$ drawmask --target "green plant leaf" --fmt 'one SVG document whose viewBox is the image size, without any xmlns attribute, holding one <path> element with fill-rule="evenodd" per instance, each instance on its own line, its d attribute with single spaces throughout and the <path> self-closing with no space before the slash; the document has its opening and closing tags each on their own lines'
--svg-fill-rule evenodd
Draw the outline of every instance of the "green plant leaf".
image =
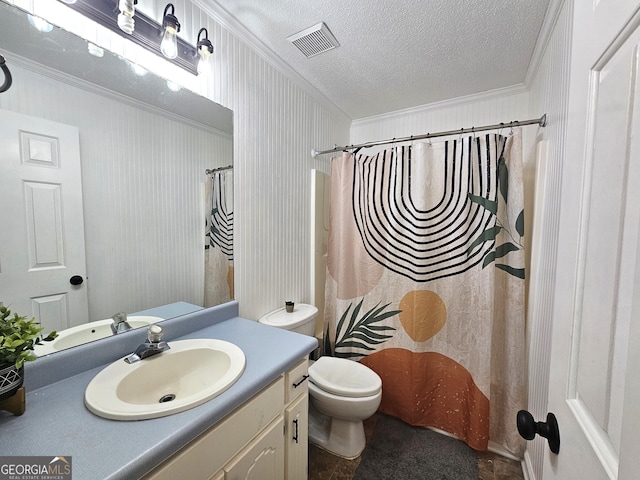
<svg viewBox="0 0 640 480">
<path fill-rule="evenodd" d="M 494 226 L 486 230 L 476 238 L 468 248 L 467 251 L 468 256 L 474 248 L 479 245 L 488 241 L 496 240 L 495 239 L 502 228 L 498 226 Z"/>
<path fill-rule="evenodd" d="M 375 337 L 371 337 L 371 336 L 364 333 L 359 333 L 355 332 L 351 338 L 353 338 L 373 345 L 378 344 L 384 343 L 387 339 L 392 338 L 392 335 L 380 335 Z"/>
<path fill-rule="evenodd" d="M 523 279 L 525 278 L 525 269 L 523 268 L 515 268 L 508 265 L 502 264 L 497 264 L 496 262 L 495 267 L 504 271 L 516 277 Z"/>
<path fill-rule="evenodd" d="M 379 303 L 368 311 L 358 321 L 358 316 L 362 308 L 364 297 L 361 300 L 353 310 L 348 321 L 347 318 L 350 310 L 353 304 L 349 305 L 341 317 L 337 325 L 336 338 L 334 349 L 336 356 L 338 356 L 338 349 L 351 347 L 370 351 L 375 349 L 370 345 L 377 345 L 383 343 L 393 336 L 377 332 L 386 332 L 395 331 L 394 327 L 383 325 L 373 325 L 401 312 L 400 310 L 383 311 L 390 305 L 388 304 L 381 306 Z M 358 356 L 363 355 L 357 353 L 351 356 Z"/>
<path fill-rule="evenodd" d="M 363 355 L 362 353 L 358 352 L 339 352 L 335 351 L 335 357 L 340 358 L 347 358 L 362 357 Z"/>
<path fill-rule="evenodd" d="M 365 343 L 354 341 L 344 341 L 346 342 L 341 342 L 339 346 L 341 348 L 352 347 L 357 348 L 361 348 L 366 350 L 371 351 L 375 350 L 375 348 L 371 347 Z M 338 348 L 338 346 L 335 347 Z"/>
<path fill-rule="evenodd" d="M 510 252 L 520 250 L 518 246 L 510 242 L 508 242 L 497 247 L 492 251 L 487 254 L 484 258 L 483 264 L 482 268 L 484 268 L 496 259 L 503 257 Z"/>
<path fill-rule="evenodd" d="M 524 209 L 523 209 L 518 216 L 516 220 L 515 225 L 516 230 L 521 237 L 525 236 L 524 235 Z"/>
<path fill-rule="evenodd" d="M 498 174 L 499 188 L 500 192 L 506 203 L 508 200 L 508 169 L 504 157 L 500 156 L 498 160 Z"/>
<path fill-rule="evenodd" d="M 495 260 L 496 257 L 495 252 L 496 251 L 491 251 L 484 257 L 483 262 L 482 268 L 484 269 L 485 267 Z"/>
<path fill-rule="evenodd" d="M 336 339 L 338 335 L 342 330 L 343 325 L 351 308 L 354 304 L 349 304 L 349 305 L 342 315 L 339 321 L 338 322 L 336 330 Z"/>
<path fill-rule="evenodd" d="M 44 330 L 34 318 L 28 319 L 15 313 L 11 316 L 11 311 L 3 305 L 0 309 L 0 364 L 9 363 L 13 363 L 18 369 L 27 361 L 31 361 L 37 359 L 32 351 L 34 346 L 38 341 L 40 337 L 39 333 Z M 53 331 L 50 335 L 53 338 L 58 335 Z"/>
<path fill-rule="evenodd" d="M 324 335 L 323 344 L 323 354 L 327 356 L 332 356 L 333 353 L 331 347 L 330 334 L 329 330 L 329 326 L 328 324 Z"/>
<path fill-rule="evenodd" d="M 484 197 L 475 195 L 468 193 L 468 197 L 471 202 L 476 203 L 482 206 L 486 209 L 491 213 L 495 215 L 497 214 L 498 206 L 498 202 Z"/>
</svg>

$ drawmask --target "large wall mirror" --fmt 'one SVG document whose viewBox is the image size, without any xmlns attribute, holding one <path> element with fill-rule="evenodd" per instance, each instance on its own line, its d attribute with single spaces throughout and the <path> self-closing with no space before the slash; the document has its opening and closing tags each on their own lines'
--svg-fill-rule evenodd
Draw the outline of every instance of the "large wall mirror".
<svg viewBox="0 0 640 480">
<path fill-rule="evenodd" d="M 14 82 L 9 90 L 0 94 L 0 220 L 3 235 L 0 244 L 0 301 L 17 313 L 38 318 L 46 329 L 64 332 L 108 321 L 118 312 L 165 319 L 233 299 L 232 250 L 232 111 L 186 89 L 173 91 L 166 80 L 153 74 L 137 75 L 133 64 L 107 51 L 97 51 L 87 41 L 56 27 L 45 33 L 31 27 L 27 13 L 0 1 L 0 52 L 7 60 Z M 221 239 L 208 238 L 210 230 L 223 235 Z M 82 338 L 93 339 L 94 330 Z"/>
</svg>

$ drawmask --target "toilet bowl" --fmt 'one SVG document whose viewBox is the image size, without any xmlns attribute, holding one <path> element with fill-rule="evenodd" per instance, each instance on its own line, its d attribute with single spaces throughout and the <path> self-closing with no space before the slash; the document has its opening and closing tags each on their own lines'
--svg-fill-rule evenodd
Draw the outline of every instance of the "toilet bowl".
<svg viewBox="0 0 640 480">
<path fill-rule="evenodd" d="M 309 437 L 311 442 L 339 456 L 349 459 L 357 458 L 365 448 L 364 420 L 372 416 L 377 410 L 381 402 L 382 384 L 380 377 L 368 367 L 350 360 L 331 357 L 321 357 L 309 367 L 309 384 L 310 404 Z"/>
<path fill-rule="evenodd" d="M 309 366 L 309 442 L 337 455 L 349 459 L 358 458 L 365 446 L 365 439 L 363 421 L 373 415 L 377 410 L 381 402 L 382 382 L 379 376 L 369 368 L 357 362 L 347 359 L 322 356 Z M 315 320 L 318 311 L 315 306 L 303 304 L 295 304 L 293 312 L 286 312 L 284 307 L 258 319 L 261 323 L 313 336 L 315 329 Z"/>
</svg>

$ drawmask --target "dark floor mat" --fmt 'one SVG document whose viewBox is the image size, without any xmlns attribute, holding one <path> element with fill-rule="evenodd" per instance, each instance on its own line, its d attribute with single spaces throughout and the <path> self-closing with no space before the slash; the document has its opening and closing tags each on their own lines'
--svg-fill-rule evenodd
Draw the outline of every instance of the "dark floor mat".
<svg viewBox="0 0 640 480">
<path fill-rule="evenodd" d="M 383 415 L 377 422 L 372 438 L 368 443 L 353 480 L 477 480 L 479 475 L 478 470 L 478 460 L 475 451 L 459 440 L 443 435 L 422 427 L 413 427 L 393 417 Z"/>
</svg>

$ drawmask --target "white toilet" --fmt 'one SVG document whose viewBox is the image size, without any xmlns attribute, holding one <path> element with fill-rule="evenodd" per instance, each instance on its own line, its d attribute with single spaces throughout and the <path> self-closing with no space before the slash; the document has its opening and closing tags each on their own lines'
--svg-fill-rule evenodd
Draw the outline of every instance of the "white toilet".
<svg viewBox="0 0 640 480">
<path fill-rule="evenodd" d="M 314 444 L 344 458 L 351 459 L 358 457 L 365 447 L 365 439 L 363 421 L 373 415 L 380 405 L 382 390 L 382 382 L 379 376 L 369 368 L 352 360 L 323 356 L 309 366 L 309 391 L 310 397 L 309 422 L 309 441 Z M 260 323 L 286 329 L 313 336 L 315 328 L 315 320 L 318 311 L 316 307 L 308 304 L 295 304 L 293 312 L 289 313 L 283 308 L 272 312 L 259 319 Z"/>
</svg>

